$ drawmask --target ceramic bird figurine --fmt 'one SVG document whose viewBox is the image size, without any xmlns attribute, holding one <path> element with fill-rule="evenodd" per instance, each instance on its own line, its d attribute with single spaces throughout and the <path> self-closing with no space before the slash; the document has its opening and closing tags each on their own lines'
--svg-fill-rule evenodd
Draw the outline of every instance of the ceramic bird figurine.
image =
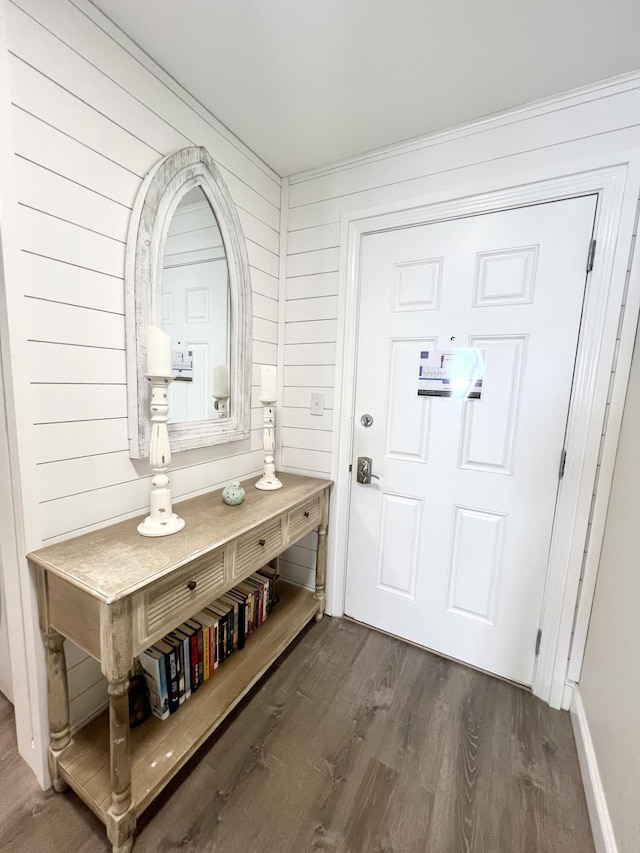
<svg viewBox="0 0 640 853">
<path fill-rule="evenodd" d="M 234 480 L 227 484 L 223 489 L 222 496 L 223 501 L 228 505 L 233 506 L 241 504 L 244 500 L 245 496 L 245 492 L 238 480 Z"/>
</svg>

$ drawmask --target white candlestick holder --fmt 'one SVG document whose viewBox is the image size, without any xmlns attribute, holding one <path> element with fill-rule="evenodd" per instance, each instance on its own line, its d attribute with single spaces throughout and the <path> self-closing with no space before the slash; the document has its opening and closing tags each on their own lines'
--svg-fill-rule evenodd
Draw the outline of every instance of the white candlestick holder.
<svg viewBox="0 0 640 853">
<path fill-rule="evenodd" d="M 272 400 L 260 397 L 260 401 L 264 407 L 264 430 L 263 443 L 265 459 L 264 460 L 264 472 L 262 477 L 255 485 L 256 488 L 263 490 L 275 490 L 281 488 L 283 484 L 276 476 L 274 460 L 275 442 L 275 406 L 276 400 Z"/>
<path fill-rule="evenodd" d="M 228 417 L 229 411 L 228 405 L 229 397 L 227 396 L 219 396 L 213 395 L 214 403 L 214 407 L 218 414 L 218 418 L 224 418 Z"/>
<path fill-rule="evenodd" d="M 158 537 L 172 534 L 181 530 L 185 524 L 184 520 L 172 512 L 172 506 L 169 479 L 166 473 L 171 460 L 170 444 L 167 425 L 168 413 L 168 387 L 174 376 L 145 374 L 151 385 L 151 430 L 149 462 L 154 474 L 151 484 L 150 505 L 150 515 L 138 525 L 137 532 L 146 537 Z"/>
</svg>

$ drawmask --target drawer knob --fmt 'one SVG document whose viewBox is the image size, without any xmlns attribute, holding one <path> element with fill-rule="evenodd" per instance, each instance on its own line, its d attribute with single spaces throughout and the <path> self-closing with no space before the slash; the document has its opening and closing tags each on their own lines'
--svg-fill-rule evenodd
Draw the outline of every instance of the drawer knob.
<svg viewBox="0 0 640 853">
<path fill-rule="evenodd" d="M 264 546 L 266 544 L 266 540 L 263 538 L 261 538 L 258 543 L 260 546 Z"/>
<path fill-rule="evenodd" d="M 196 588 L 196 584 L 197 585 L 195 580 L 190 580 L 187 584 L 188 589 L 192 591 L 193 590 Z"/>
<path fill-rule="evenodd" d="M 305 518 L 308 518 L 310 515 L 309 511 L 305 511 L 303 514 Z"/>
</svg>

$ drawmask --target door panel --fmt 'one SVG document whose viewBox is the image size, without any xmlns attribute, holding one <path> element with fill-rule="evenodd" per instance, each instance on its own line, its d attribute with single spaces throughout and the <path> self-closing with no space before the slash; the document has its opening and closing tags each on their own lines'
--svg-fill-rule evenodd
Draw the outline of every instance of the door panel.
<svg viewBox="0 0 640 853">
<path fill-rule="evenodd" d="M 595 214 L 596 196 L 592 196 L 365 235 L 362 242 L 353 456 L 370 456 L 378 479 L 367 485 L 353 483 L 351 495 L 346 600 L 346 612 L 355 618 L 432 649 L 525 684 L 531 684 L 558 484 L 558 465 L 564 438 L 586 278 L 586 263 Z M 484 352 L 486 367 L 481 400 L 460 401 L 417 396 L 417 370 L 420 350 L 476 347 Z M 362 427 L 359 417 L 366 412 L 373 416 L 372 427 Z"/>
<path fill-rule="evenodd" d="M 455 506 L 453 512 L 453 526 L 449 558 L 447 590 L 447 611 L 494 626 L 496 621 L 496 592 L 499 585 L 503 564 L 503 547 L 506 519 L 505 515 L 463 507 Z"/>
<path fill-rule="evenodd" d="M 376 575 L 378 588 L 396 595 L 400 595 L 414 600 L 418 573 L 419 537 L 422 521 L 423 500 L 385 493 L 382 498 L 380 521 L 379 546 L 377 550 L 378 563 Z"/>
<path fill-rule="evenodd" d="M 458 467 L 509 475 L 513 475 L 513 463 L 515 431 L 519 413 L 528 335 L 508 337 L 471 336 L 469 345 L 484 350 L 486 368 L 492 379 L 492 383 L 485 383 L 484 394 L 484 406 L 470 405 L 463 409 L 460 449 Z"/>
<path fill-rule="evenodd" d="M 402 377 L 409 373 L 415 372 L 416 360 L 416 349 L 425 343 L 414 339 L 390 340 L 389 353 L 389 378 L 387 397 L 389 401 L 384 453 L 385 457 L 412 462 L 426 463 L 428 455 L 430 402 L 417 397 L 408 400 L 404 400 Z M 435 347 L 435 339 L 429 339 L 428 344 Z"/>
</svg>

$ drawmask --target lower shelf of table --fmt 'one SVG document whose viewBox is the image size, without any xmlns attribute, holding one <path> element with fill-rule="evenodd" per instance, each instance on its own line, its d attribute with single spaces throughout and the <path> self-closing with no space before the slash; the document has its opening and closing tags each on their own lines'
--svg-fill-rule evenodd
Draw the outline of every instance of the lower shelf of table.
<svg viewBox="0 0 640 853">
<path fill-rule="evenodd" d="M 248 640 L 244 649 L 236 652 L 215 671 L 214 675 L 173 714 L 163 722 L 153 716 L 138 728 L 131 731 L 132 799 L 137 814 L 141 813 L 213 732 L 318 611 L 318 603 L 308 591 L 280 581 L 279 586 L 280 602 L 271 615 Z M 106 711 L 74 735 L 73 741 L 58 758 L 58 767 L 61 775 L 100 819 L 104 821 L 111 799 L 109 735 L 108 715 Z"/>
</svg>

